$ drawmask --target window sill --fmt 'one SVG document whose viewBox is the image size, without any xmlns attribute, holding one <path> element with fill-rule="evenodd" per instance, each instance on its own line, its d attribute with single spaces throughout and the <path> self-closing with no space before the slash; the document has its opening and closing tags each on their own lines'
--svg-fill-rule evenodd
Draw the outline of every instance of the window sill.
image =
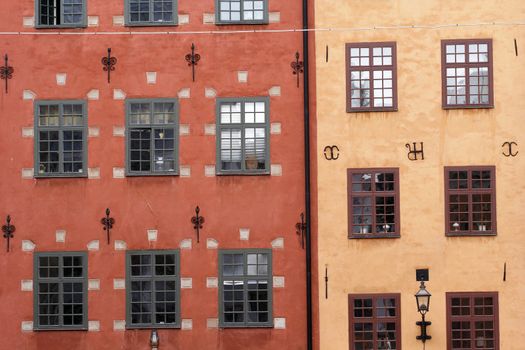
<svg viewBox="0 0 525 350">
<path fill-rule="evenodd" d="M 144 23 L 125 23 L 125 26 L 128 27 L 171 27 L 178 26 L 178 22 L 174 22 L 168 23 L 170 22 L 154 23 L 148 23 L 142 22 Z"/>
<path fill-rule="evenodd" d="M 37 29 L 84 29 L 88 27 L 86 22 L 86 24 L 66 25 L 35 25 L 34 28 Z"/>
<path fill-rule="evenodd" d="M 268 25 L 270 21 L 266 20 L 261 20 L 263 21 L 230 21 L 232 22 L 226 21 L 217 21 L 216 20 L 215 25 L 222 26 L 232 25 L 236 26 L 241 25 Z"/>
<path fill-rule="evenodd" d="M 81 173 L 83 174 L 70 174 L 72 175 L 66 174 L 56 174 L 50 175 L 52 174 L 35 174 L 34 177 L 36 179 L 58 179 L 77 178 L 88 178 L 87 174 Z"/>
<path fill-rule="evenodd" d="M 33 331 L 37 332 L 56 331 L 88 331 L 88 327 L 84 326 L 76 328 L 70 327 L 53 327 L 55 328 L 49 327 L 35 327 L 34 326 Z"/>
<path fill-rule="evenodd" d="M 263 172 L 226 172 L 222 171 L 220 172 L 216 172 L 216 176 L 267 176 L 271 175 L 271 172 L 266 170 Z"/>
<path fill-rule="evenodd" d="M 179 324 L 158 324 L 154 325 L 144 325 L 130 326 L 126 325 L 126 330 L 131 330 L 150 329 L 181 329 L 181 325 Z"/>
<path fill-rule="evenodd" d="M 397 107 L 393 107 L 391 108 L 373 108 L 359 109 L 355 108 L 349 109 L 347 108 L 346 112 L 349 113 L 365 113 L 372 112 L 370 113 L 377 112 L 398 112 L 398 108 Z"/>
<path fill-rule="evenodd" d="M 446 110 L 463 109 L 493 109 L 494 107 L 493 103 L 492 105 L 442 105 L 442 108 Z"/>
<path fill-rule="evenodd" d="M 400 235 L 398 234 L 352 234 L 348 236 L 348 239 L 385 239 L 400 238 Z"/>
<path fill-rule="evenodd" d="M 273 324 L 253 325 L 231 325 L 219 324 L 219 328 L 224 329 L 231 329 L 254 328 L 260 328 L 273 329 L 274 327 L 274 325 Z"/>
<path fill-rule="evenodd" d="M 446 233 L 444 234 L 448 237 L 473 237 L 492 236 L 497 236 L 497 233 L 495 232 L 488 232 L 484 231 L 486 232 L 473 232 L 453 233 Z"/>
<path fill-rule="evenodd" d="M 179 176 L 179 174 L 178 172 L 160 173 L 130 173 L 126 172 L 125 176 L 128 177 L 162 177 L 175 176 Z"/>
</svg>

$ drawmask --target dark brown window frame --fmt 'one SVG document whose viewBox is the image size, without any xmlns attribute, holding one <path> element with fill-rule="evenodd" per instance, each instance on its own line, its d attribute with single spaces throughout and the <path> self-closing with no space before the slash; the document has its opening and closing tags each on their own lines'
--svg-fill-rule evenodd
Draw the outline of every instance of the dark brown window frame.
<svg viewBox="0 0 525 350">
<path fill-rule="evenodd" d="M 377 322 L 381 322 L 383 320 L 394 320 L 389 322 L 395 322 L 396 326 L 396 341 L 397 345 L 396 350 L 402 350 L 401 313 L 401 302 L 400 298 L 401 294 L 397 293 L 387 293 L 383 294 L 379 293 L 371 293 L 369 294 L 348 294 L 348 316 L 349 326 L 348 330 L 349 332 L 349 349 L 354 350 L 353 343 L 353 331 L 355 323 L 363 323 L 361 322 L 356 322 L 354 315 L 354 308 L 353 301 L 356 299 L 373 299 L 372 305 L 373 313 L 373 318 L 362 318 L 356 320 L 371 320 L 369 322 L 373 323 L 374 337 L 374 349 L 377 349 L 377 331 L 376 326 Z M 376 317 L 375 311 L 376 309 L 376 299 L 380 298 L 391 298 L 395 299 L 396 305 L 396 317 Z"/>
<path fill-rule="evenodd" d="M 476 316 L 472 314 L 468 316 L 452 316 L 451 312 L 452 300 L 454 298 L 463 298 L 467 297 L 471 298 L 478 297 L 493 297 L 493 314 L 491 318 L 494 323 L 494 350 L 500 350 L 499 337 L 499 313 L 498 292 L 446 292 L 446 308 L 447 330 L 447 350 L 453 350 L 452 343 L 452 321 L 461 319 L 465 321 L 474 322 L 477 320 L 486 319 L 490 316 Z M 474 344 L 470 344 L 472 349 L 477 349 Z M 470 303 L 472 308 L 473 303 Z"/>
<path fill-rule="evenodd" d="M 346 83 L 346 109 L 347 113 L 369 112 L 393 112 L 398 110 L 397 71 L 397 47 L 396 42 L 367 42 L 363 43 L 347 43 L 345 47 L 346 59 L 345 57 Z M 373 107 L 374 92 L 373 77 L 373 72 L 379 70 L 384 70 L 387 69 L 392 69 L 392 95 L 393 103 L 391 107 Z M 370 107 L 351 107 L 351 71 L 370 71 Z M 373 55 L 373 48 L 382 47 L 386 46 L 391 47 L 392 49 L 392 65 L 372 66 Z M 369 66 L 350 67 L 351 58 L 350 50 L 353 48 L 370 48 L 370 59 Z"/>
<path fill-rule="evenodd" d="M 493 68 L 493 50 L 492 39 L 455 39 L 451 40 L 441 40 L 441 62 L 442 90 L 442 109 L 473 109 L 494 108 L 494 91 Z M 467 70 L 470 68 L 480 67 L 481 66 L 488 66 L 489 72 L 489 100 L 488 104 L 471 104 L 469 101 L 470 94 L 469 89 L 470 85 L 468 73 L 465 74 L 465 104 L 447 104 L 447 97 L 446 68 L 464 68 Z M 478 63 L 480 62 L 474 63 L 467 62 L 468 56 L 468 44 L 488 44 L 488 62 Z M 456 45 L 466 44 L 465 59 L 465 63 L 446 63 L 446 46 L 451 44 Z"/>
<path fill-rule="evenodd" d="M 447 236 L 495 236 L 497 233 L 496 198 L 496 170 L 495 166 L 452 166 L 444 168 L 445 190 L 445 231 Z M 450 201 L 450 194 L 464 194 L 468 195 L 469 215 L 469 231 L 452 231 L 450 227 L 450 213 L 449 209 Z M 477 231 L 473 229 L 472 210 L 472 194 L 486 194 L 491 193 L 491 221 L 492 229 L 485 231 Z M 471 189 L 471 175 L 472 171 L 487 171 L 488 169 L 491 173 L 491 187 L 489 190 L 485 189 Z M 468 171 L 468 175 L 467 179 L 468 183 L 468 189 L 464 190 L 450 190 L 449 175 L 451 171 Z"/>
<path fill-rule="evenodd" d="M 400 221 L 400 205 L 399 174 L 399 168 L 349 168 L 347 171 L 347 207 L 348 213 L 348 239 L 362 239 L 385 238 L 399 238 L 401 230 Z M 393 192 L 395 209 L 394 213 L 395 217 L 394 221 L 395 227 L 395 232 L 386 234 L 384 233 L 361 233 L 357 234 L 353 233 L 353 217 L 352 174 L 357 173 L 367 173 L 365 172 L 376 173 L 394 173 L 394 185 L 395 187 Z M 375 231 L 375 226 L 376 206 L 375 202 L 376 192 L 375 191 L 363 192 L 364 193 L 369 193 L 373 199 L 372 208 L 373 206 L 372 219 L 373 219 L 372 224 L 373 231 Z M 386 191 L 382 193 L 391 193 Z"/>
</svg>

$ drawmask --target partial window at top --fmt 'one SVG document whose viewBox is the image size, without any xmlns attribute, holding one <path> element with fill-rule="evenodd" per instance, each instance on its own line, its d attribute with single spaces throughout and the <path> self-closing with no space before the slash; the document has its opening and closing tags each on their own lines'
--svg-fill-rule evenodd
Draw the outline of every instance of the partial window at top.
<svg viewBox="0 0 525 350">
<path fill-rule="evenodd" d="M 263 24 L 268 23 L 268 0 L 216 0 L 216 16 L 218 24 Z"/>
<path fill-rule="evenodd" d="M 84 27 L 87 25 L 86 16 L 86 0 L 37 0 L 37 27 Z"/>
<path fill-rule="evenodd" d="M 443 108 L 480 108 L 493 107 L 493 84 L 492 61 L 492 40 L 488 39 L 476 39 L 472 40 L 446 40 L 442 41 L 442 54 Z"/>
<path fill-rule="evenodd" d="M 396 42 L 387 42 L 385 43 L 355 43 L 346 45 L 347 95 L 347 112 L 378 111 L 397 111 L 396 53 Z"/>
<path fill-rule="evenodd" d="M 151 26 L 174 25 L 178 24 L 177 0 L 125 0 L 125 11 L 126 25 L 131 26 Z"/>
</svg>

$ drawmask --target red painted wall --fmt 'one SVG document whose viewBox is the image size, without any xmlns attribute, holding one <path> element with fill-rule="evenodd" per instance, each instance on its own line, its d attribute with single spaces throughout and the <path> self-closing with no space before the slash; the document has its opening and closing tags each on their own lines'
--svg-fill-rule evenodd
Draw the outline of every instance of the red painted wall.
<svg viewBox="0 0 525 350">
<path fill-rule="evenodd" d="M 193 278 L 193 289 L 181 289 L 182 319 L 193 319 L 193 330 L 168 329 L 159 331 L 162 349 L 306 349 L 305 256 L 295 232 L 295 224 L 304 208 L 303 99 L 290 66 L 296 51 L 302 51 L 301 33 L 273 33 L 154 35 L 0 35 L 0 54 L 8 53 L 15 72 L 9 83 L 9 93 L 0 92 L 0 217 L 11 214 L 16 230 L 11 252 L 0 251 L 0 300 L 2 304 L 0 338 L 0 349 L 148 349 L 149 330 L 113 331 L 113 320 L 125 320 L 125 290 L 113 290 L 113 278 L 125 278 L 125 251 L 114 251 L 113 240 L 125 240 L 128 249 L 177 249 L 182 239 L 193 238 L 193 250 L 181 250 L 181 276 Z M 285 277 L 285 287 L 273 289 L 273 317 L 286 317 L 286 329 L 206 329 L 206 318 L 218 318 L 218 289 L 206 288 L 206 277 L 218 276 L 217 251 L 206 249 L 206 238 L 218 239 L 219 248 L 270 248 L 272 239 L 284 236 L 285 248 L 273 250 L 273 275 Z M 100 290 L 88 292 L 88 319 L 100 321 L 101 332 L 74 331 L 64 332 L 21 332 L 21 322 L 33 320 L 33 292 L 20 291 L 21 280 L 33 278 L 33 254 L 21 250 L 22 239 L 36 243 L 36 251 L 86 251 L 88 241 L 100 240 L 100 251 L 88 252 L 88 279 L 100 279 Z M 180 124 L 190 124 L 190 135 L 180 137 L 179 164 L 191 166 L 191 178 L 177 176 L 113 179 L 112 167 L 125 167 L 125 138 L 112 136 L 113 126 L 125 126 L 124 100 L 113 100 L 113 89 L 121 89 L 131 98 L 175 97 L 182 88 L 191 88 L 191 98 L 180 100 Z M 85 99 L 91 88 L 100 90 L 100 100 L 88 101 L 88 125 L 100 128 L 100 136 L 88 138 L 88 168 L 100 168 L 101 179 L 21 179 L 22 168 L 33 168 L 33 138 L 22 138 L 22 127 L 33 127 L 33 101 L 22 99 L 23 89 L 35 92 L 38 99 Z M 270 122 L 281 122 L 282 134 L 270 136 L 271 164 L 282 164 L 283 176 L 204 176 L 204 165 L 215 164 L 216 146 L 215 136 L 204 135 L 204 125 L 215 123 L 215 99 L 205 98 L 204 87 L 215 88 L 218 97 L 266 96 L 272 86 L 281 86 L 281 96 L 270 97 Z M 281 23 L 252 26 L 217 26 L 203 23 L 202 13 L 214 13 L 214 0 L 179 1 L 179 14 L 190 14 L 190 24 L 176 27 L 133 28 L 112 26 L 112 16 L 123 15 L 124 1 L 88 0 L 88 16 L 99 16 L 100 26 L 93 28 L 61 30 L 67 32 L 173 31 L 177 32 L 299 28 L 301 24 L 301 1 L 269 0 L 270 12 L 280 12 Z M 22 18 L 34 14 L 34 2 L 29 0 L 3 2 L 0 17 L 0 32 L 45 33 L 57 30 L 23 28 Z M 100 221 L 107 206 L 117 221 L 112 232 L 111 245 L 107 245 Z M 109 46 L 118 62 L 108 84 L 100 62 Z M 184 57 L 190 50 L 192 42 L 201 56 L 194 83 Z M 206 220 L 199 245 L 190 221 L 197 204 Z M 146 229 L 158 229 L 158 242 L 148 244 Z M 157 85 L 147 85 L 145 75 L 147 71 L 157 71 Z M 66 243 L 55 243 L 56 229 L 67 230 Z M 67 85 L 57 87 L 55 73 L 67 73 Z M 250 241 L 239 241 L 239 228 L 250 228 Z M 249 71 L 248 84 L 237 82 L 238 70 Z"/>
</svg>

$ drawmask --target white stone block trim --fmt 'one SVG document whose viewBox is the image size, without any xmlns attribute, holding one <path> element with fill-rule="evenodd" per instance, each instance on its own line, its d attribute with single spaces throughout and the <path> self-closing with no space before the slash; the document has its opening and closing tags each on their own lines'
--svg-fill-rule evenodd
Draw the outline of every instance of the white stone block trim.
<svg viewBox="0 0 525 350">
<path fill-rule="evenodd" d="M 190 177 L 191 175 L 191 167 L 188 165 L 180 165 L 179 169 L 180 171 L 180 176 L 183 177 Z"/>
<path fill-rule="evenodd" d="M 279 164 L 271 164 L 271 176 L 282 176 L 282 166 Z"/>
<path fill-rule="evenodd" d="M 192 330 L 192 319 L 182 319 L 181 322 L 181 330 Z"/>
<path fill-rule="evenodd" d="M 247 83 L 248 81 L 248 71 L 238 71 L 237 74 L 237 78 L 239 83 Z"/>
<path fill-rule="evenodd" d="M 190 18 L 189 14 L 179 14 L 178 17 L 178 25 L 182 25 L 189 24 L 190 22 Z"/>
<path fill-rule="evenodd" d="M 34 175 L 34 169 L 32 168 L 23 168 L 21 172 L 22 172 L 22 179 L 33 179 Z"/>
<path fill-rule="evenodd" d="M 207 249 L 218 249 L 219 243 L 218 245 L 218 241 L 212 238 L 208 238 L 206 243 Z"/>
<path fill-rule="evenodd" d="M 272 86 L 268 91 L 269 96 L 281 96 L 281 87 L 279 86 Z"/>
<path fill-rule="evenodd" d="M 88 137 L 99 137 L 100 135 L 100 128 L 95 126 L 88 128 Z"/>
<path fill-rule="evenodd" d="M 34 136 L 34 127 L 23 127 L 22 130 L 22 137 L 25 138 L 33 138 Z"/>
<path fill-rule="evenodd" d="M 209 288 L 218 288 L 218 278 L 216 277 L 207 277 L 206 280 L 206 287 Z"/>
<path fill-rule="evenodd" d="M 66 231 L 61 229 L 57 230 L 56 230 L 55 234 L 55 238 L 57 243 L 64 243 L 66 238 Z"/>
<path fill-rule="evenodd" d="M 33 100 L 35 99 L 37 95 L 33 91 L 29 90 L 23 90 L 23 100 Z"/>
<path fill-rule="evenodd" d="M 279 23 L 280 21 L 280 12 L 269 12 L 269 23 Z"/>
<path fill-rule="evenodd" d="M 218 328 L 218 323 L 219 325 L 218 318 L 208 318 L 207 321 L 207 328 L 213 329 Z"/>
<path fill-rule="evenodd" d="M 178 93 L 178 97 L 181 99 L 186 99 L 190 98 L 190 88 L 182 88 Z"/>
<path fill-rule="evenodd" d="M 207 135 L 216 135 L 216 124 L 205 124 L 204 127 L 204 134 Z"/>
<path fill-rule="evenodd" d="M 286 329 L 286 318 L 274 318 L 274 329 Z"/>
<path fill-rule="evenodd" d="M 214 165 L 205 165 L 205 167 L 204 171 L 205 177 L 214 177 L 216 172 L 216 166 Z"/>
<path fill-rule="evenodd" d="M 147 84 L 156 84 L 157 78 L 157 72 L 146 72 L 146 78 Z"/>
<path fill-rule="evenodd" d="M 121 240 L 115 240 L 114 243 L 114 249 L 118 251 L 125 250 L 127 249 L 127 245 L 125 241 Z"/>
<path fill-rule="evenodd" d="M 59 86 L 64 86 L 66 85 L 67 75 L 66 73 L 57 73 L 56 76 L 56 84 Z"/>
<path fill-rule="evenodd" d="M 273 276 L 273 288 L 284 288 L 285 286 L 285 277 L 283 276 Z"/>
<path fill-rule="evenodd" d="M 124 24 L 124 16 L 113 16 L 113 25 L 116 26 L 123 26 Z"/>
<path fill-rule="evenodd" d="M 99 240 L 92 240 L 94 241 L 90 241 L 87 245 L 87 249 L 90 251 L 98 251 L 99 249 Z"/>
<path fill-rule="evenodd" d="M 126 94 L 123 90 L 119 89 L 114 89 L 113 92 L 113 99 L 116 100 L 125 100 L 126 98 Z"/>
<path fill-rule="evenodd" d="M 91 89 L 87 94 L 88 101 L 89 100 L 99 100 L 100 96 L 100 93 L 98 89 Z"/>
<path fill-rule="evenodd" d="M 153 242 L 157 241 L 158 235 L 158 230 L 152 229 L 151 230 L 147 230 L 147 237 L 149 242 Z"/>
<path fill-rule="evenodd" d="M 192 279 L 191 277 L 189 278 L 181 278 L 180 284 L 181 282 L 181 288 L 184 289 L 192 289 Z"/>
<path fill-rule="evenodd" d="M 250 230 L 251 229 L 245 228 L 240 228 L 239 233 L 240 231 L 240 240 L 246 241 L 249 240 Z"/>
<path fill-rule="evenodd" d="M 88 320 L 88 331 L 92 332 L 96 332 L 100 331 L 100 321 L 90 320 Z"/>
<path fill-rule="evenodd" d="M 88 27 L 98 27 L 99 25 L 99 16 L 88 16 Z"/>
<path fill-rule="evenodd" d="M 33 321 L 22 321 L 21 324 L 21 328 L 22 332 L 32 332 L 33 330 Z"/>
<path fill-rule="evenodd" d="M 180 243 L 180 248 L 183 249 L 192 249 L 192 239 L 183 239 Z"/>
<path fill-rule="evenodd" d="M 125 169 L 123 168 L 114 167 L 113 170 L 113 178 L 119 179 L 121 178 L 125 178 Z"/>
<path fill-rule="evenodd" d="M 113 288 L 116 290 L 121 290 L 125 289 L 125 279 L 114 279 L 113 282 Z"/>
<path fill-rule="evenodd" d="M 30 27 L 34 27 L 35 24 L 34 17 L 23 17 L 23 27 L 27 27 L 26 28 Z"/>
<path fill-rule="evenodd" d="M 284 238 L 280 237 L 276 238 L 277 239 L 272 240 L 271 244 L 273 249 L 283 249 L 284 247 Z"/>
<path fill-rule="evenodd" d="M 121 137 L 125 137 L 125 127 L 123 126 L 113 126 L 113 136 Z"/>
<path fill-rule="evenodd" d="M 124 320 L 114 320 L 113 323 L 113 330 L 116 331 L 125 331 L 126 321 Z"/>
<path fill-rule="evenodd" d="M 216 90 L 212 88 L 206 87 L 205 90 L 205 97 L 208 98 L 214 98 L 218 95 L 217 94 Z"/>
<path fill-rule="evenodd" d="M 36 246 L 31 240 L 22 240 L 21 245 L 22 243 L 22 251 L 30 252 L 34 251 L 34 250 Z"/>
<path fill-rule="evenodd" d="M 100 280 L 98 279 L 89 279 L 88 282 L 88 290 L 100 290 Z"/>
<path fill-rule="evenodd" d="M 33 291 L 33 280 L 21 280 L 21 291 Z"/>
<path fill-rule="evenodd" d="M 100 179 L 100 168 L 88 168 L 88 178 L 91 179 Z"/>
<path fill-rule="evenodd" d="M 179 135 L 182 136 L 186 136 L 190 134 L 190 125 L 188 124 L 179 124 Z"/>
<path fill-rule="evenodd" d="M 214 24 L 215 22 L 215 14 L 209 13 L 204 13 L 203 16 L 203 24 Z"/>
<path fill-rule="evenodd" d="M 270 131 L 272 133 L 270 134 L 277 135 L 281 134 L 281 123 L 275 122 L 277 123 L 271 123 L 270 127 Z"/>
</svg>

